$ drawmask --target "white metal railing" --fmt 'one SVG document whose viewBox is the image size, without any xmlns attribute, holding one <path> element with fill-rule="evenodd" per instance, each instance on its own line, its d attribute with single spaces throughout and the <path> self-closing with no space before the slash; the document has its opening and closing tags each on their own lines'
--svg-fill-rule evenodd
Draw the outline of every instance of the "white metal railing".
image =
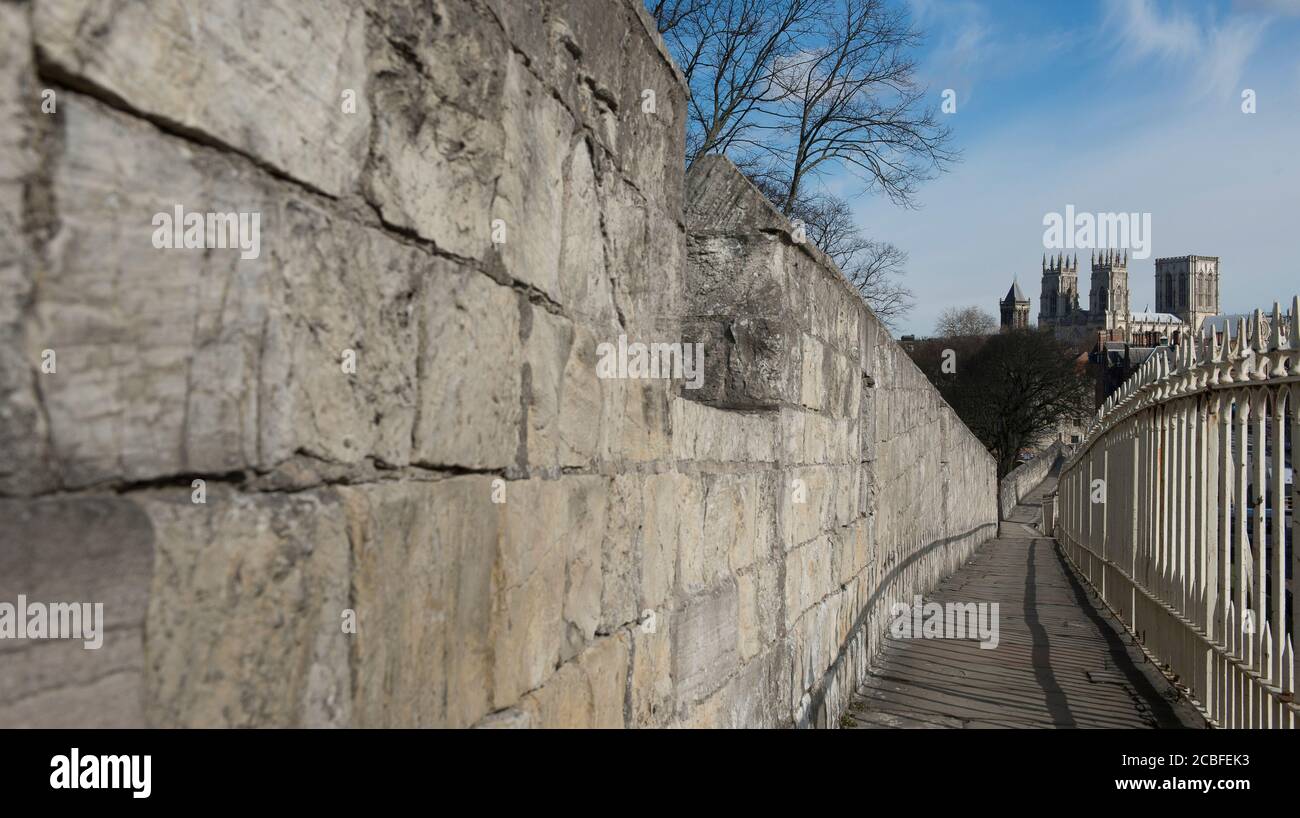
<svg viewBox="0 0 1300 818">
<path fill-rule="evenodd" d="M 1296 727 L 1294 640 L 1300 621 L 1291 597 L 1300 562 L 1296 558 L 1296 516 L 1300 501 L 1291 468 L 1300 452 L 1300 297 L 1284 317 L 1276 303 L 1268 318 L 1259 311 L 1237 323 L 1236 334 L 1209 332 L 1152 357 L 1105 402 L 1081 444 L 1063 466 L 1058 492 L 1057 531 L 1067 557 L 1139 639 L 1147 653 L 1176 675 L 1212 723 L 1227 727 Z"/>
</svg>

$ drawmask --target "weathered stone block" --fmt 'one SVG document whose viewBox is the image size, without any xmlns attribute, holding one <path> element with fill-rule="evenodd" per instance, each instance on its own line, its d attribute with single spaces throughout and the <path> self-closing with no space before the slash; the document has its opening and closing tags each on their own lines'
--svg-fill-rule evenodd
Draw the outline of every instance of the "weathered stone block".
<svg viewBox="0 0 1300 818">
<path fill-rule="evenodd" d="M 506 60 L 507 71 L 503 90 L 505 147 L 491 208 L 492 219 L 502 219 L 506 228 L 506 240 L 497 248 L 507 273 L 517 280 L 535 287 L 555 301 L 561 301 L 560 270 L 564 223 L 564 169 L 568 163 L 571 139 L 575 126 L 571 115 L 532 75 L 517 55 L 511 54 Z"/>
<path fill-rule="evenodd" d="M 624 726 L 624 705 L 628 676 L 629 648 L 628 635 L 621 633 L 602 638 L 590 646 L 577 658 L 562 665 L 545 685 L 524 697 L 521 710 L 528 715 L 530 726 L 548 728 L 618 728 Z"/>
<path fill-rule="evenodd" d="M 342 614 L 349 606 L 349 548 L 346 516 L 334 490 L 248 495 L 209 485 L 206 505 L 192 504 L 189 490 L 146 495 L 138 499 L 152 523 L 158 556 L 149 599 L 146 717 L 155 726 L 336 726 L 350 723 L 352 698 L 348 635 L 342 632 Z"/>
<path fill-rule="evenodd" d="M 602 228 L 601 203 L 598 198 L 596 173 L 591 152 L 586 140 L 579 139 L 569 154 L 565 175 L 564 196 L 561 213 L 563 217 L 562 252 L 560 263 L 558 287 L 561 301 L 571 314 L 588 326 L 609 328 L 611 332 L 617 331 L 619 324 L 614 302 L 613 285 L 607 272 L 604 234 Z"/>
<path fill-rule="evenodd" d="M 493 209 L 494 181 L 508 165 L 509 133 L 503 114 L 509 99 L 507 73 L 512 60 L 498 24 L 465 0 L 440 0 L 437 12 L 431 14 L 427 5 L 409 0 L 380 3 L 371 17 L 385 45 L 372 53 L 372 98 L 376 115 L 364 187 L 367 198 L 377 207 L 384 220 L 433 241 L 443 251 L 467 258 L 480 258 L 492 244 L 492 218 L 505 218 L 507 245 L 522 225 Z"/>
<path fill-rule="evenodd" d="M 680 460 L 726 462 L 774 462 L 776 458 L 778 435 L 778 416 L 771 413 L 745 413 L 716 409 L 682 398 L 672 398 L 673 455 Z"/>
<path fill-rule="evenodd" d="M 494 706 L 508 706 L 524 692 L 542 684 L 562 659 L 576 655 L 593 636 L 600 616 L 601 544 L 606 525 L 607 481 L 599 477 L 568 476 L 560 480 L 531 480 L 507 484 L 503 529 L 498 548 L 499 560 L 494 577 Z"/>
<path fill-rule="evenodd" d="M 89 604 L 90 621 L 77 617 L 96 634 L 77 639 L 0 639 L 0 727 L 145 727 L 145 622 L 153 560 L 153 534 L 149 520 L 136 502 L 119 496 L 89 496 L 0 501 L 0 601 L 17 607 L 21 594 L 29 604 Z M 102 623 L 93 622 L 95 604 L 102 605 Z M 100 646 L 87 650 L 87 639 L 100 641 Z"/>
<path fill-rule="evenodd" d="M 396 483 L 340 488 L 348 518 L 354 570 L 352 595 L 358 622 L 354 651 L 357 683 L 353 724 L 360 726 L 469 726 L 490 708 L 493 649 L 491 626 L 494 599 L 492 578 L 502 526 L 500 506 L 492 502 L 494 488 L 487 477 L 462 477 L 434 483 Z"/>
<path fill-rule="evenodd" d="M 804 612 L 815 605 L 834 589 L 839 588 L 832 582 L 832 551 L 829 538 L 823 536 L 789 552 L 786 558 L 785 598 L 787 621 L 786 628 L 793 628 Z"/>
<path fill-rule="evenodd" d="M 476 272 L 462 270 L 440 260 L 435 278 L 426 284 L 427 295 L 421 302 L 419 367 L 421 391 L 413 461 L 433 465 L 457 465 L 475 468 L 500 468 L 514 462 L 518 452 L 522 417 L 519 301 L 514 293 Z"/>
<path fill-rule="evenodd" d="M 309 13 L 289 0 L 273 0 L 250 5 L 232 2 L 141 4 L 122 5 L 101 0 L 42 0 L 34 5 L 35 39 L 43 55 L 59 72 L 95 85 L 138 111 L 179 128 L 233 147 L 335 197 L 352 190 L 366 156 L 372 114 L 367 96 L 366 9 L 340 0 L 325 0 Z M 353 91 L 355 113 L 344 113 L 344 91 Z"/>
<path fill-rule="evenodd" d="M 691 599 L 674 619 L 673 638 L 673 672 L 679 709 L 684 704 L 701 700 L 716 689 L 735 668 L 738 656 L 737 638 L 738 605 L 736 585 L 727 583 L 713 592 Z"/>
<path fill-rule="evenodd" d="M 24 311 L 32 299 L 33 249 L 38 235 L 42 235 L 52 215 L 43 188 L 28 184 L 38 166 L 38 101 L 26 5 L 0 4 L 0 450 L 7 454 L 0 461 L 0 494 L 34 494 L 54 487 L 56 480 L 48 459 L 48 431 L 39 401 L 37 383 L 42 348 L 29 344 Z"/>
<path fill-rule="evenodd" d="M 630 717 L 629 727 L 663 726 L 673 715 L 674 700 L 671 623 L 670 615 L 665 612 L 658 612 L 650 630 L 638 625 L 632 629 L 632 653 Z"/>
</svg>

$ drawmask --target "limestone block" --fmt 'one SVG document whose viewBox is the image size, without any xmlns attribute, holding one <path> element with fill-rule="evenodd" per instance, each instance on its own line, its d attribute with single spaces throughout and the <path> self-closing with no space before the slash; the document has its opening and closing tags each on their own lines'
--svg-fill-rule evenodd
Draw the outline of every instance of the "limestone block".
<svg viewBox="0 0 1300 818">
<path fill-rule="evenodd" d="M 680 542 L 687 553 L 703 541 L 703 515 L 700 500 L 693 495 L 697 483 L 691 478 L 671 472 L 650 475 L 626 474 L 613 477 L 609 496 L 608 525 L 602 547 L 602 599 L 601 630 L 608 631 L 640 619 L 648 611 L 659 617 L 665 613 L 675 584 Z"/>
<path fill-rule="evenodd" d="M 726 552 L 719 547 L 717 543 L 709 541 L 705 530 L 704 502 L 709 478 L 703 475 L 691 475 L 680 485 L 676 500 L 679 519 L 677 545 L 677 590 L 679 595 L 692 595 L 711 588 L 726 577 Z"/>
<path fill-rule="evenodd" d="M 147 719 L 156 726 L 335 726 L 349 724 L 352 698 L 348 635 L 342 632 L 342 614 L 349 606 L 349 546 L 346 517 L 333 490 L 245 495 L 209 483 L 206 504 L 192 504 L 189 490 L 151 494 L 138 499 L 152 523 L 158 556 L 149 597 L 147 669 Z"/>
<path fill-rule="evenodd" d="M 65 144 L 53 171 L 53 195 L 60 207 L 59 227 L 47 249 L 47 277 L 34 308 L 40 335 L 32 343 L 57 353 L 57 372 L 39 381 L 48 414 L 53 451 L 67 485 L 83 485 L 116 478 L 147 479 L 185 468 L 185 440 L 206 433 L 217 437 L 222 462 L 192 464 L 222 472 L 257 460 L 258 438 L 256 424 L 258 354 L 269 317 L 271 236 L 285 228 L 264 187 L 254 182 L 239 164 L 215 157 L 202 174 L 195 164 L 199 150 L 72 94 L 63 94 L 59 106 Z M 261 231 L 266 239 L 259 259 L 242 260 L 238 250 L 208 252 L 154 249 L 150 219 L 157 212 L 171 214 L 176 203 L 203 210 L 263 212 Z M 220 398 L 199 401 L 200 417 L 192 428 L 185 425 L 196 340 L 209 350 L 199 383 L 211 385 Z"/>
<path fill-rule="evenodd" d="M 269 466 L 298 452 L 333 463 L 356 464 L 369 457 L 389 465 L 407 465 L 411 456 L 411 438 L 421 391 L 419 360 L 412 352 L 420 347 L 418 303 L 433 298 L 444 262 L 396 242 L 382 233 L 329 215 L 305 203 L 291 200 L 283 209 L 283 229 L 271 243 L 268 276 L 272 290 L 260 362 L 256 336 L 224 338 L 223 315 L 201 316 L 200 325 L 219 343 L 198 345 L 193 356 L 185 450 L 191 468 L 206 471 L 237 467 L 224 453 L 239 447 L 219 435 L 240 414 L 242 427 L 256 427 L 258 461 Z M 226 394 L 240 394 L 250 376 L 260 376 L 253 406 L 227 406 Z M 248 358 L 248 364 L 232 369 L 227 361 Z"/>
<path fill-rule="evenodd" d="M 646 511 L 646 496 L 642 489 L 646 477 L 636 474 L 623 474 L 612 477 L 608 496 L 607 525 L 602 544 L 601 624 L 600 630 L 608 632 L 640 618 L 642 609 L 638 574 L 644 572 L 642 562 L 645 549 L 644 540 L 649 538 L 646 528 L 651 518 Z M 674 549 L 671 553 L 675 557 L 675 531 L 670 541 Z"/>
<path fill-rule="evenodd" d="M 642 544 L 640 577 L 641 605 L 658 613 L 664 609 L 675 586 L 679 544 L 700 541 L 703 537 L 703 508 L 691 495 L 698 483 L 691 477 L 675 473 L 646 475 L 643 483 L 645 512 Z"/>
<path fill-rule="evenodd" d="M 614 300 L 613 286 L 606 268 L 605 242 L 602 229 L 601 204 L 598 198 L 596 173 L 591 151 L 585 139 L 579 139 L 570 151 L 565 175 L 564 196 L 561 212 L 563 219 L 562 248 L 559 273 L 559 299 L 571 314 L 590 327 L 607 328 L 614 333 L 619 325 Z M 651 341 L 673 341 L 677 339 L 650 338 Z"/>
<path fill-rule="evenodd" d="M 575 346 L 575 327 L 571 322 L 525 302 L 520 305 L 525 334 L 524 345 L 525 364 L 528 371 L 525 384 L 525 396 L 527 404 L 527 455 L 529 464 L 538 467 L 577 466 L 589 461 L 596 448 L 589 428 L 581 434 L 568 435 L 574 431 L 574 415 L 599 418 L 600 404 L 592 396 L 599 393 L 593 369 L 578 359 L 584 347 Z M 578 411 L 571 409 L 577 400 Z M 590 376 L 583 381 L 582 374 Z"/>
<path fill-rule="evenodd" d="M 522 302 L 521 308 L 527 333 L 524 350 L 529 371 L 527 399 L 528 422 L 527 443 L 529 465 L 536 467 L 578 467 L 591 464 L 597 457 L 601 440 L 601 422 L 604 412 L 602 385 L 596 374 L 596 341 L 587 329 L 535 306 Z"/>
<path fill-rule="evenodd" d="M 504 60 L 507 67 L 503 92 L 505 144 L 501 167 L 496 168 L 495 197 L 491 203 L 492 219 L 500 219 L 506 224 L 506 241 L 497 247 L 507 273 L 515 279 L 535 287 L 557 302 L 561 301 L 560 268 L 564 223 L 565 170 L 570 152 L 570 142 L 575 126 L 572 116 L 523 65 L 519 57 L 513 53 Z M 492 186 L 492 179 L 480 178 L 475 185 Z"/>
<path fill-rule="evenodd" d="M 614 285 L 614 299 L 623 323 L 629 333 L 646 337 L 676 340 L 680 337 L 680 317 L 683 311 L 684 295 L 686 239 L 681 225 L 673 215 L 656 209 L 645 201 L 644 195 L 612 172 L 606 172 L 599 180 L 605 237 L 605 251 L 609 273 Z"/>
<path fill-rule="evenodd" d="M 682 213 L 684 182 L 684 143 L 687 96 L 681 79 L 668 60 L 661 55 L 653 41 L 630 21 L 630 35 L 615 49 L 602 45 L 607 61 L 618 59 L 621 67 L 621 84 L 618 91 L 616 153 L 623 173 L 661 212 L 673 215 Z M 654 91 L 654 111 L 647 111 L 643 106 L 646 90 Z M 612 83 L 614 78 L 601 77 L 603 82 Z M 583 0 L 569 0 L 579 4 Z"/>
<path fill-rule="evenodd" d="M 775 461 L 778 441 L 778 416 L 768 413 L 746 413 L 717 409 L 682 398 L 672 398 L 673 455 L 680 460 L 751 463 Z"/>
<path fill-rule="evenodd" d="M 746 663 L 725 686 L 691 714 L 691 722 L 704 726 L 734 728 L 771 728 L 780 725 L 778 684 L 775 677 L 781 674 L 779 658 L 776 654 L 766 654 Z M 709 721 L 703 720 L 707 714 Z"/>
<path fill-rule="evenodd" d="M 42 348 L 28 343 L 23 311 L 32 298 L 32 245 L 37 236 L 24 234 L 25 220 L 39 236 L 51 215 L 43 187 L 31 185 L 30 212 L 25 214 L 25 184 L 38 167 L 37 137 L 40 97 L 35 85 L 27 7 L 13 4 L 0 5 L 0 451 L 7 453 L 0 461 L 0 494 L 36 493 L 54 487 L 56 478 L 48 459 L 48 432 L 39 402 L 37 384 Z"/>
<path fill-rule="evenodd" d="M 469 726 L 489 710 L 494 649 L 491 640 L 493 573 L 501 529 L 500 506 L 492 502 L 494 489 L 489 478 L 474 476 L 429 483 L 394 483 L 339 488 L 348 517 L 354 572 L 352 598 L 358 621 L 354 652 L 357 661 L 354 726 Z M 512 495 L 507 485 L 505 497 L 508 503 Z"/>
<path fill-rule="evenodd" d="M 724 567 L 733 573 L 751 565 L 758 556 L 767 554 L 773 539 L 775 519 L 775 506 L 771 483 L 758 473 L 734 475 L 726 474 L 705 477 L 704 522 L 704 540 L 708 549 L 708 562 Z"/>
<path fill-rule="evenodd" d="M 521 225 L 493 211 L 493 182 L 508 165 L 504 112 L 510 51 L 495 20 L 464 0 L 439 0 L 436 13 L 416 0 L 395 0 L 377 4 L 370 16 L 382 46 L 371 50 L 373 108 L 376 112 L 370 160 L 366 166 L 365 193 L 386 221 L 433 241 L 443 251 L 467 258 L 479 258 L 491 246 L 491 220 L 499 216 L 507 221 L 507 243 Z"/>
<path fill-rule="evenodd" d="M 436 275 L 424 285 L 429 295 L 420 303 L 420 328 L 419 365 L 421 393 L 412 461 L 435 465 L 457 465 L 474 468 L 501 468 L 514 462 L 518 451 L 521 418 L 521 369 L 519 300 L 513 292 L 476 272 L 463 270 L 440 258 L 435 265 Z"/>
<path fill-rule="evenodd" d="M 692 230 L 687 236 L 687 314 L 700 317 L 715 316 L 729 317 L 741 316 L 779 320 L 787 317 L 783 290 L 786 278 L 783 262 L 785 256 L 784 247 L 777 238 L 766 234 L 732 234 L 716 235 Z"/>
<path fill-rule="evenodd" d="M 652 626 L 632 628 L 632 660 L 630 692 L 630 727 L 662 726 L 672 717 L 674 703 L 671 616 L 660 611 L 656 616 Z"/>
<path fill-rule="evenodd" d="M 493 14 L 502 24 L 512 45 L 526 56 L 530 64 L 541 66 L 548 62 L 550 42 L 545 20 L 546 0 L 487 0 L 487 4 L 491 9 Z"/>
<path fill-rule="evenodd" d="M 762 644 L 759 608 L 760 604 L 758 596 L 759 588 L 757 573 L 739 574 L 736 579 L 738 606 L 737 631 L 737 648 L 740 661 L 747 662 L 760 651 Z"/>
<path fill-rule="evenodd" d="M 703 344 L 704 376 L 700 388 L 683 392 L 686 397 L 722 408 L 735 409 L 760 409 L 773 407 L 797 398 L 802 349 L 789 324 L 772 319 L 741 316 L 724 320 L 712 318 L 688 318 L 683 321 L 682 331 L 685 341 Z"/>
<path fill-rule="evenodd" d="M 713 154 L 699 158 L 686 178 L 686 202 L 685 213 L 688 232 L 693 238 L 704 234 L 720 236 L 782 231 L 789 233 L 790 224 L 728 159 L 720 155 Z M 779 268 L 780 262 L 774 258 L 774 267 Z"/>
<path fill-rule="evenodd" d="M 665 460 L 670 456 L 672 445 L 670 434 L 670 402 L 678 399 L 671 397 L 671 382 L 663 379 L 638 379 L 598 378 L 602 407 L 600 418 L 600 441 L 599 456 L 602 460 L 621 463 Z"/>
<path fill-rule="evenodd" d="M 802 467 L 784 472 L 785 484 L 790 488 L 780 496 L 780 524 L 781 542 L 787 550 L 813 539 L 834 526 L 836 505 L 841 502 L 840 493 L 848 488 L 838 485 L 836 471 L 825 467 Z"/>
<path fill-rule="evenodd" d="M 801 357 L 800 400 L 802 405 L 816 411 L 821 410 L 826 400 L 827 382 L 826 374 L 828 356 L 823 344 L 811 335 L 804 334 L 801 339 L 802 352 Z"/>
<path fill-rule="evenodd" d="M 103 644 L 88 650 L 84 639 L 0 639 L 0 727 L 144 727 L 145 622 L 154 549 L 150 522 L 136 502 L 123 496 L 88 496 L 0 501 L 0 601 L 16 607 L 21 594 L 27 603 L 102 605 L 102 620 L 95 635 Z"/>
<path fill-rule="evenodd" d="M 542 687 L 529 693 L 522 700 L 521 708 L 532 726 L 546 728 L 620 728 L 624 726 L 624 705 L 628 676 L 629 648 L 628 635 L 621 633 L 602 638 L 590 646 L 577 659 L 564 663 Z"/>
<path fill-rule="evenodd" d="M 728 675 L 734 671 L 737 661 L 737 633 L 738 605 L 736 585 L 727 583 L 714 591 L 691 599 L 674 619 L 673 636 L 673 671 L 678 708 L 687 703 L 699 701 L 718 688 Z"/>
<path fill-rule="evenodd" d="M 625 726 L 624 713 L 628 682 L 631 638 L 627 632 L 621 631 L 609 636 L 598 639 L 582 653 L 578 660 L 584 672 L 591 691 L 592 705 L 591 727 L 600 729 L 621 728 Z"/>
<path fill-rule="evenodd" d="M 763 650 L 770 652 L 778 646 L 778 638 L 785 626 L 784 609 L 784 593 L 782 573 L 784 558 L 777 557 L 760 561 L 757 565 L 757 585 L 756 592 L 758 641 Z"/>
<path fill-rule="evenodd" d="M 824 386 L 823 411 L 837 418 L 853 417 L 857 414 L 853 396 L 855 386 L 860 380 L 859 366 L 854 359 L 831 348 L 826 347 L 823 375 Z"/>
<path fill-rule="evenodd" d="M 785 601 L 787 618 L 786 626 L 791 629 L 805 612 L 818 603 L 834 588 L 832 577 L 832 549 L 829 537 L 823 536 L 789 552 L 786 559 Z"/>
<path fill-rule="evenodd" d="M 567 476 L 562 479 L 520 481 L 508 483 L 497 569 L 494 575 L 494 701 L 496 708 L 512 704 L 522 693 L 542 684 L 562 659 L 577 654 L 594 635 L 601 611 L 601 543 L 605 528 L 608 482 L 602 477 Z"/>
<path fill-rule="evenodd" d="M 560 728 L 582 729 L 592 727 L 593 709 L 592 694 L 584 673 L 577 661 L 569 661 L 560 666 L 548 679 L 544 685 L 530 692 L 521 699 L 520 707 L 530 726 L 553 729 Z"/>
<path fill-rule="evenodd" d="M 367 96 L 366 9 L 342 0 L 324 0 L 309 13 L 291 0 L 274 0 L 250 5 L 236 2 L 120 4 L 98 0 L 42 0 L 34 5 L 35 38 L 43 55 L 59 72 L 103 89 L 132 108 L 180 130 L 195 132 L 256 158 L 297 179 L 336 197 L 352 190 L 366 157 L 372 113 Z M 343 93 L 355 91 L 355 113 L 343 113 Z"/>
<path fill-rule="evenodd" d="M 268 469 L 298 453 L 331 464 L 357 464 L 368 458 L 397 466 L 408 463 L 421 371 L 418 304 L 445 325 L 428 329 L 449 345 L 463 342 L 452 323 L 439 310 L 488 308 L 496 328 L 512 327 L 514 295 L 483 280 L 464 285 L 451 302 L 441 293 L 456 276 L 448 262 L 327 213 L 282 186 L 273 185 L 241 163 L 174 139 L 70 93 L 59 103 L 66 145 L 54 170 L 54 194 L 61 207 L 60 227 L 49 247 L 46 280 L 37 302 L 34 345 L 57 352 L 58 371 L 39 381 L 48 412 L 53 450 L 65 483 L 76 486 L 117 479 L 143 480 L 180 472 L 220 473 L 254 467 Z M 425 395 L 441 404 L 461 398 L 485 398 L 464 439 L 483 441 L 478 463 L 497 445 L 496 466 L 512 460 L 517 445 L 518 367 L 509 356 L 473 363 L 474 371 L 488 373 L 463 394 L 451 388 L 466 375 L 449 364 L 454 355 L 431 349 Z M 172 250 L 153 247 L 153 213 L 171 213 L 178 203 L 189 211 L 259 212 L 261 245 L 258 258 L 241 259 L 239 250 Z M 483 305 L 468 304 L 466 293 L 485 293 Z M 439 462 L 457 463 L 454 449 Z"/>
</svg>

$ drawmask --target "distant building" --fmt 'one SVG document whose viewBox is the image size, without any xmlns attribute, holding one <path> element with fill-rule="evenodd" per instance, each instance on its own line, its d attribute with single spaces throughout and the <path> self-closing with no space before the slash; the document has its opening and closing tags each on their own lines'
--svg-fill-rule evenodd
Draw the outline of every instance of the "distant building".
<svg viewBox="0 0 1300 818">
<path fill-rule="evenodd" d="M 1212 303 L 1216 312 L 1218 301 L 1218 258 L 1194 256 L 1156 260 L 1157 311 L 1132 312 L 1127 274 L 1128 251 L 1104 250 L 1092 253 L 1088 309 L 1083 308 L 1079 302 L 1078 259 L 1059 254 L 1054 258 L 1043 258 L 1039 326 L 1054 328 L 1058 336 L 1084 339 L 1098 332 L 1110 340 L 1127 341 L 1136 336 L 1156 333 L 1167 339 L 1195 321 L 1204 320 L 1206 305 Z M 1196 294 L 1196 299 L 1180 298 L 1183 288 Z"/>
<path fill-rule="evenodd" d="M 1193 255 L 1156 259 L 1155 283 L 1156 287 L 1156 311 L 1177 315 L 1195 333 L 1199 333 L 1204 319 L 1219 314 L 1219 258 Z"/>
<path fill-rule="evenodd" d="M 1006 297 L 1000 303 L 1001 328 L 1003 331 L 1029 329 L 1029 315 L 1031 303 L 1018 285 L 1018 280 L 1013 280 L 1013 284 Z"/>
</svg>

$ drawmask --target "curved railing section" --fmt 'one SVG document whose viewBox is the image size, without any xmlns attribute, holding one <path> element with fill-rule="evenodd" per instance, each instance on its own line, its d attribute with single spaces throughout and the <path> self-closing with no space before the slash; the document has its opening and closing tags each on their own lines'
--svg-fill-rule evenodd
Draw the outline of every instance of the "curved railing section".
<svg viewBox="0 0 1300 818">
<path fill-rule="evenodd" d="M 1153 356 L 1103 404 L 1082 443 L 1063 466 L 1058 492 L 1057 533 L 1068 558 L 1138 638 L 1149 655 L 1175 676 L 1213 724 L 1228 727 L 1296 727 L 1294 642 L 1298 624 L 1292 589 L 1297 574 L 1295 513 L 1300 503 L 1292 470 L 1300 445 L 1300 298 L 1296 298 L 1285 316 L 1275 303 L 1270 317 L 1259 311 L 1238 321 L 1234 332 L 1208 332 Z"/>
</svg>

